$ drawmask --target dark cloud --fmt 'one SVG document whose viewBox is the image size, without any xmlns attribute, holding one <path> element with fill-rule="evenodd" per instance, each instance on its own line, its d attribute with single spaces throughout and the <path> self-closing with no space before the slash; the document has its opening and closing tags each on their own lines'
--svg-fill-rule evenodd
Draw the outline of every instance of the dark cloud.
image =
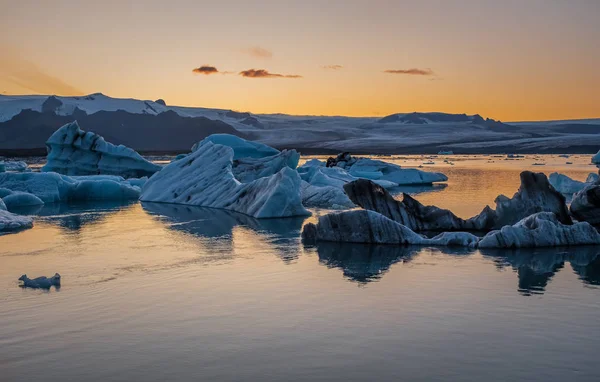
<svg viewBox="0 0 600 382">
<path fill-rule="evenodd" d="M 329 70 L 339 70 L 343 69 L 343 66 L 341 65 L 326 65 L 321 67 L 324 69 Z"/>
<path fill-rule="evenodd" d="M 293 74 L 283 75 L 285 74 L 271 73 L 264 69 L 250 69 L 239 72 L 239 75 L 250 78 L 302 78 L 302 76 Z"/>
<path fill-rule="evenodd" d="M 431 69 L 427 68 L 427 69 L 412 68 L 410 69 L 386 70 L 384 71 L 384 73 L 393 74 L 415 75 L 428 76 L 434 75 L 434 73 Z"/>
<path fill-rule="evenodd" d="M 245 54 L 246 53 L 252 56 L 260 58 L 272 58 L 273 54 L 272 52 L 264 48 L 257 46 L 249 48 L 245 50 Z"/>
<path fill-rule="evenodd" d="M 220 73 L 216 67 L 212 66 L 203 66 L 193 69 L 193 73 L 207 75 Z"/>
</svg>

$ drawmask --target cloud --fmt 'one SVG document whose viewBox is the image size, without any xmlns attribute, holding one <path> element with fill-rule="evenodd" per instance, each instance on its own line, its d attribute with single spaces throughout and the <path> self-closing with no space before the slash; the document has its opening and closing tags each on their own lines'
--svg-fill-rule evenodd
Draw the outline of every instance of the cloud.
<svg viewBox="0 0 600 382">
<path fill-rule="evenodd" d="M 324 69 L 329 70 L 339 70 L 343 69 L 343 66 L 341 65 L 326 65 L 321 67 Z"/>
<path fill-rule="evenodd" d="M 412 68 L 410 69 L 405 69 L 389 70 L 385 70 L 384 73 L 393 74 L 415 75 L 428 76 L 434 75 L 434 73 L 430 68 L 422 69 L 416 68 Z"/>
<path fill-rule="evenodd" d="M 208 75 L 220 73 L 216 67 L 212 66 L 203 65 L 203 66 L 193 69 L 193 73 L 200 74 Z"/>
<path fill-rule="evenodd" d="M 261 58 L 272 58 L 273 54 L 272 52 L 264 48 L 257 46 L 244 50 L 244 52 L 254 57 Z"/>
<path fill-rule="evenodd" d="M 239 72 L 239 75 L 249 78 L 302 78 L 301 75 L 290 74 L 284 75 L 285 74 L 271 73 L 264 69 L 250 69 Z"/>
</svg>

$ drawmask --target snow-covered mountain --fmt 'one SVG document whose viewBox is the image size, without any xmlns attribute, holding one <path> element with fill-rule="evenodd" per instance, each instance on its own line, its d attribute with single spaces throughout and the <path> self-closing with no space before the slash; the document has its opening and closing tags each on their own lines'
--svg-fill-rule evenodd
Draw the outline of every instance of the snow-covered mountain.
<svg viewBox="0 0 600 382">
<path fill-rule="evenodd" d="M 255 114 L 230 110 L 171 106 L 161 100 L 118 99 L 97 93 L 79 97 L 36 96 L 0 96 L 0 151 L 17 153 L 21 150 L 44 150 L 44 142 L 57 128 L 70 121 L 77 120 L 83 129 L 96 132 L 112 142 L 121 143 L 143 152 L 185 152 L 196 142 L 213 133 L 227 133 L 234 134 L 280 148 L 295 148 L 307 153 L 350 151 L 358 153 L 436 153 L 441 150 L 451 150 L 458 153 L 537 152 L 596 152 L 600 146 L 600 119 L 505 123 L 475 115 L 439 113 L 397 113 L 382 118 L 370 117 L 316 116 L 294 116 L 282 114 Z"/>
</svg>

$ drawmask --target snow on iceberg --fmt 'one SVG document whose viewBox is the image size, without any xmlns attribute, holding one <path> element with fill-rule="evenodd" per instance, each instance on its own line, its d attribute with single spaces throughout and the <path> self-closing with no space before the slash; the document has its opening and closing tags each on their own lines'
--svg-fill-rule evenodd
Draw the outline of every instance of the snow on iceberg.
<svg viewBox="0 0 600 382">
<path fill-rule="evenodd" d="M 234 152 L 233 159 L 246 158 L 262 158 L 279 154 L 279 151 L 276 149 L 261 143 L 249 141 L 230 134 L 212 134 L 200 142 L 196 143 L 192 148 L 192 152 L 196 151 L 203 143 L 207 141 L 232 148 Z"/>
<path fill-rule="evenodd" d="M 48 151 L 47 164 L 40 170 L 44 172 L 55 172 L 67 175 L 96 175 L 100 174 L 117 175 L 127 178 L 149 176 L 160 170 L 161 166 L 156 165 L 148 161 L 135 151 L 122 145 L 116 146 L 105 141 L 104 138 L 92 132 L 83 132 L 76 121 L 63 126 L 50 136 L 46 143 Z"/>
<path fill-rule="evenodd" d="M 472 234 L 464 232 L 444 232 L 432 238 L 428 238 L 416 233 L 409 228 L 374 211 L 362 210 L 353 210 L 339 213 L 325 215 L 320 217 L 317 224 L 309 223 L 305 225 L 302 234 L 303 241 L 309 244 L 321 241 L 359 243 L 407 245 L 461 246 L 468 247 L 475 247 L 479 238 Z"/>
<path fill-rule="evenodd" d="M 540 212 L 527 217 L 511 226 L 505 226 L 498 230 L 490 232 L 481 239 L 478 245 L 479 248 L 521 248 L 588 245 L 600 244 L 600 235 L 594 227 L 586 222 L 577 223 L 570 225 L 562 224 L 554 213 L 548 212 Z"/>
<path fill-rule="evenodd" d="M 16 231 L 33 227 L 33 221 L 31 218 L 14 214 L 0 208 L 0 232 L 7 232 Z"/>
<path fill-rule="evenodd" d="M 34 195 L 29 193 L 16 191 L 2 198 L 3 201 L 7 209 L 11 211 L 16 208 L 28 206 L 37 206 L 45 204 L 41 199 Z"/>
<path fill-rule="evenodd" d="M 286 166 L 274 175 L 263 177 L 243 184 L 235 178 L 233 171 L 234 149 L 228 146 L 213 143 L 214 138 L 209 137 L 196 145 L 191 155 L 169 164 L 150 178 L 143 188 L 140 200 L 144 201 L 193 205 L 237 211 L 258 218 L 267 218 L 311 215 L 302 205 L 300 192 L 301 180 L 298 172 Z"/>
<path fill-rule="evenodd" d="M 30 193 L 41 199 L 45 203 L 51 203 L 73 201 L 98 200 L 113 200 L 136 199 L 140 196 L 140 188 L 133 186 L 126 181 L 118 181 L 114 179 L 108 179 L 103 176 L 77 177 L 71 177 L 51 172 L 39 173 L 32 172 L 26 173 L 10 173 L 0 173 L 0 188 L 14 191 Z"/>
</svg>

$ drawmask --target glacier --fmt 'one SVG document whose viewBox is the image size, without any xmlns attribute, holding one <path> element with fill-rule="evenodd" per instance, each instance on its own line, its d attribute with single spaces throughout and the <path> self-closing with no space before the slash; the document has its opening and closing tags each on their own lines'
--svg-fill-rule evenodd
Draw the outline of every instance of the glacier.
<svg viewBox="0 0 600 382">
<path fill-rule="evenodd" d="M 50 136 L 46 143 L 48 152 L 46 165 L 40 170 L 44 172 L 55 172 L 67 175 L 96 175 L 100 174 L 117 175 L 127 178 L 132 177 L 137 178 L 145 176 L 150 176 L 162 168 L 148 161 L 135 151 L 122 145 L 116 146 L 104 140 L 104 138 L 92 132 L 83 132 L 76 121 L 63 126 Z"/>
<path fill-rule="evenodd" d="M 149 179 L 143 187 L 140 201 L 185 204 L 231 210 L 258 218 L 266 218 L 300 216 L 311 215 L 302 205 L 301 196 L 301 179 L 297 171 L 285 166 L 275 174 L 244 183 L 236 179 L 233 172 L 234 149 L 225 145 L 213 143 L 213 138 L 209 137 L 196 145 L 193 152 L 186 157 L 169 164 Z"/>
<path fill-rule="evenodd" d="M 0 208 L 0 232 L 9 232 L 22 230 L 33 226 L 33 221 L 30 217 L 17 215 L 7 211 Z"/>
</svg>

